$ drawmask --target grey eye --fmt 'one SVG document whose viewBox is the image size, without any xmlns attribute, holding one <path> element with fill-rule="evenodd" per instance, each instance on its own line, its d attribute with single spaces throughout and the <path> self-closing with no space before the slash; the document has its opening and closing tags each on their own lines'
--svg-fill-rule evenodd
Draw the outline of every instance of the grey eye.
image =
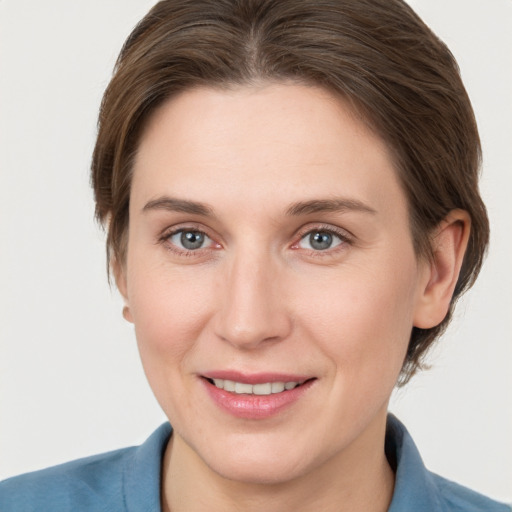
<svg viewBox="0 0 512 512">
<path fill-rule="evenodd" d="M 318 233 L 313 233 L 309 235 L 309 242 L 312 248 L 318 250 L 325 250 L 331 247 L 332 243 L 332 235 L 328 233 L 316 232 Z"/>
<path fill-rule="evenodd" d="M 342 243 L 342 239 L 338 236 L 334 234 L 327 231 L 312 231 L 304 236 L 298 245 L 302 248 L 318 251 L 323 251 L 337 246 Z"/>
<path fill-rule="evenodd" d="M 189 230 L 181 230 L 171 235 L 170 240 L 173 244 L 186 250 L 195 250 L 199 249 L 203 247 L 207 241 L 210 241 L 209 237 L 203 233 L 199 231 Z"/>
</svg>

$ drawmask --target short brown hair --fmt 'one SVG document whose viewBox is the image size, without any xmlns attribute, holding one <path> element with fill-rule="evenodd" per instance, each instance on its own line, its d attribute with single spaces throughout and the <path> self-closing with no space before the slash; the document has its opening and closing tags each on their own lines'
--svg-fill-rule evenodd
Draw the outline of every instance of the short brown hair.
<svg viewBox="0 0 512 512">
<path fill-rule="evenodd" d="M 477 189 L 481 149 L 474 115 L 454 58 L 446 46 L 436 37 L 407 4 L 399 0 L 164 0 L 156 4 L 134 29 L 121 51 L 113 77 L 104 95 L 99 116 L 99 131 L 92 161 L 92 182 L 95 194 L 97 218 L 104 224 L 108 219 L 107 253 L 119 261 L 124 260 L 126 250 L 132 165 L 142 131 L 151 114 L 166 100 L 182 90 L 196 86 L 222 87 L 260 82 L 294 81 L 324 87 L 342 96 L 388 144 L 395 156 L 397 172 L 408 200 L 412 235 L 417 255 L 430 258 L 432 231 L 452 209 L 459 208 L 468 211 L 472 222 L 469 243 L 449 312 L 441 324 L 431 329 L 413 329 L 401 377 L 402 384 L 419 368 L 426 350 L 444 330 L 450 319 L 455 301 L 476 280 L 488 243 L 489 229 L 486 211 Z"/>
</svg>

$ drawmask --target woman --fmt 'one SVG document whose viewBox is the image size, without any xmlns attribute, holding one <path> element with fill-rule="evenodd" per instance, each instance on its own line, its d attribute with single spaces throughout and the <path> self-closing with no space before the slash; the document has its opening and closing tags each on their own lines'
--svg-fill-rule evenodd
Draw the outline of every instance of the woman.
<svg viewBox="0 0 512 512">
<path fill-rule="evenodd" d="M 403 2 L 394 1 L 246 1 L 166 1 L 158 3 L 128 38 L 103 101 L 92 170 L 98 218 L 107 225 L 109 264 L 125 302 L 124 317 L 134 324 L 144 369 L 153 391 L 174 429 L 165 424 L 143 446 L 76 462 L 5 482 L 0 492 L 0 505 L 9 510 L 278 510 L 504 510 L 508 508 L 427 472 L 404 426 L 386 414 L 390 394 L 397 381 L 405 384 L 421 365 L 422 357 L 448 323 L 455 301 L 476 279 L 488 241 L 487 217 L 476 186 L 480 147 L 472 110 L 450 53 Z"/>
</svg>

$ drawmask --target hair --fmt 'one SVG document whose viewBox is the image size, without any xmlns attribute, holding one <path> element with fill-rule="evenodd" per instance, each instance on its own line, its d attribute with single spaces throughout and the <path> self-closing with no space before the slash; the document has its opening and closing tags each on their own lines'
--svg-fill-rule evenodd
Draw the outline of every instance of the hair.
<svg viewBox="0 0 512 512">
<path fill-rule="evenodd" d="M 451 317 L 457 298 L 474 283 L 482 264 L 489 238 L 488 218 L 478 188 L 481 149 L 474 114 L 453 55 L 405 2 L 398 0 L 163 0 L 156 4 L 135 28 L 125 43 L 118 58 L 113 77 L 104 94 L 98 122 L 98 134 L 92 162 L 92 183 L 95 195 L 97 219 L 107 227 L 107 256 L 109 264 L 114 260 L 124 262 L 127 245 L 132 168 L 141 135 L 150 117 L 165 101 L 183 90 L 200 86 L 223 88 L 270 82 L 297 82 L 323 87 L 345 99 L 351 106 L 388 145 L 395 159 L 397 173 L 408 201 L 412 237 L 417 257 L 432 258 L 431 238 L 435 229 L 452 209 L 466 209 L 471 219 L 470 238 L 449 311 L 442 323 L 431 329 L 413 328 L 400 379 L 402 385 L 420 368 L 426 351 L 445 329 Z"/>
</svg>

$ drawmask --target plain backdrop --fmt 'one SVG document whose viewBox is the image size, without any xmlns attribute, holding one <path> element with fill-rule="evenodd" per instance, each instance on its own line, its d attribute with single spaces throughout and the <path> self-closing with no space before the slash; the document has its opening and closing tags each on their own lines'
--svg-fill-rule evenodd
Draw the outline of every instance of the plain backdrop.
<svg viewBox="0 0 512 512">
<path fill-rule="evenodd" d="M 88 175 L 99 102 L 124 39 L 153 2 L 146 0 L 45 0 L 0 0 L 0 478 L 99 452 L 142 442 L 165 418 L 150 391 L 139 362 L 132 328 L 121 317 L 122 303 L 116 290 L 108 287 L 105 269 L 104 236 L 93 220 L 93 204 Z M 432 369 L 422 374 L 395 395 L 390 408 L 408 425 L 430 469 L 496 498 L 512 501 L 512 198 L 512 0 L 411 0 L 411 4 L 452 50 L 458 61 L 480 125 L 484 151 L 482 193 L 488 205 L 492 228 L 492 246 L 479 282 L 457 309 L 455 321 L 430 358 Z"/>
</svg>

